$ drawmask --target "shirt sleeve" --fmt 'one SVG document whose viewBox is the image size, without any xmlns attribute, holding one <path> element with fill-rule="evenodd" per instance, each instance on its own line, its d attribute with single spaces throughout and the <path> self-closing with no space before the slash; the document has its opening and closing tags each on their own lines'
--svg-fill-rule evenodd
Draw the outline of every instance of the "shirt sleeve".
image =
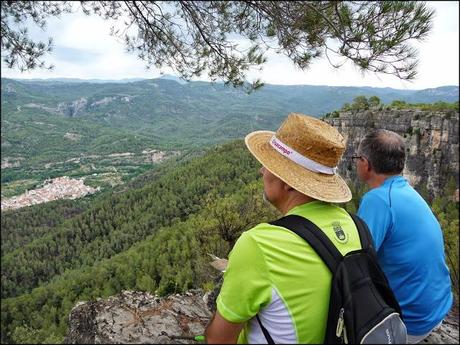
<svg viewBox="0 0 460 345">
<path fill-rule="evenodd" d="M 392 231 L 392 215 L 388 204 L 384 200 L 374 193 L 368 193 L 363 196 L 357 213 L 367 224 L 371 233 L 376 251 L 378 251 L 385 239 Z"/>
<path fill-rule="evenodd" d="M 263 255 L 255 240 L 247 232 L 242 234 L 236 243 L 229 256 L 229 260 L 227 268 L 224 274 L 224 281 L 219 295 L 217 299 L 217 309 L 220 315 L 228 321 L 238 323 L 245 322 L 253 317 L 265 306 L 270 302 L 271 296 L 271 283 Z"/>
</svg>

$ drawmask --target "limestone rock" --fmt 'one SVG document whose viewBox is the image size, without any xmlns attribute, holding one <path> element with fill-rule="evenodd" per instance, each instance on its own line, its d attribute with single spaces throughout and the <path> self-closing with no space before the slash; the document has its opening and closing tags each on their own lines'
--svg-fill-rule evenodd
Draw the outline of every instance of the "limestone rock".
<svg viewBox="0 0 460 345">
<path fill-rule="evenodd" d="M 215 302 L 221 282 L 219 278 L 215 290 L 203 296 L 203 292 L 199 290 L 191 290 L 181 295 L 177 294 L 162 298 L 143 292 L 124 291 L 119 295 L 110 297 L 106 300 L 98 299 L 97 301 L 79 302 L 72 310 L 69 317 L 70 329 L 63 343 L 68 344 L 140 344 L 145 343 L 178 344 L 199 344 L 191 339 L 178 339 L 173 336 L 183 336 L 202 335 L 212 314 L 209 308 L 215 311 Z M 455 307 L 443 322 L 440 328 L 435 331 L 421 343 L 440 344 L 458 344 L 459 336 L 459 324 L 458 311 Z"/>
<path fill-rule="evenodd" d="M 406 162 L 403 174 L 414 187 L 426 187 L 431 196 L 437 196 L 441 194 L 446 183 L 451 176 L 457 181 L 459 180 L 459 111 L 446 111 L 438 112 L 409 109 L 385 109 L 379 110 L 375 109 L 358 112 L 341 112 L 338 117 L 329 117 L 324 120 L 337 128 L 347 141 L 346 149 L 342 160 L 339 165 L 339 173 L 349 181 L 357 181 L 356 170 L 350 158 L 357 150 L 360 140 L 372 129 L 385 129 L 393 131 L 399 134 L 406 140 Z"/>
<path fill-rule="evenodd" d="M 125 291 L 118 295 L 111 297 L 107 300 L 98 300 L 77 304 L 72 310 L 69 317 L 69 331 L 64 341 L 67 344 L 110 344 L 169 343 L 197 343 L 192 339 L 175 339 L 173 336 L 181 336 L 202 335 L 211 315 L 203 300 L 203 292 L 199 290 L 191 290 L 182 295 L 173 295 L 163 298 L 142 292 Z"/>
<path fill-rule="evenodd" d="M 82 110 L 86 109 L 86 108 L 88 104 L 88 100 L 83 97 L 79 99 L 68 103 L 62 102 L 58 104 L 57 108 L 57 112 L 62 113 L 62 114 L 70 117 L 74 117 L 78 115 Z"/>
<path fill-rule="evenodd" d="M 459 344 L 459 319 L 458 310 L 452 310 L 445 319 L 442 324 L 441 327 L 434 331 L 426 338 L 420 344 Z"/>
</svg>

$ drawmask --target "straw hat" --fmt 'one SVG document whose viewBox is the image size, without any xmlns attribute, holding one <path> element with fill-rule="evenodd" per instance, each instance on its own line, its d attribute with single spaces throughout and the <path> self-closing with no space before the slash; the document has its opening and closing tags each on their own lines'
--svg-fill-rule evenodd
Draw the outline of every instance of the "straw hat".
<svg viewBox="0 0 460 345">
<path fill-rule="evenodd" d="M 298 113 L 290 113 L 276 133 L 271 131 L 256 131 L 246 135 L 245 142 L 249 150 L 263 166 L 294 189 L 315 199 L 330 202 L 345 202 L 350 200 L 352 196 L 349 188 L 345 182 L 336 172 L 337 165 L 345 149 L 345 141 L 341 134 L 333 127 L 321 120 Z"/>
</svg>

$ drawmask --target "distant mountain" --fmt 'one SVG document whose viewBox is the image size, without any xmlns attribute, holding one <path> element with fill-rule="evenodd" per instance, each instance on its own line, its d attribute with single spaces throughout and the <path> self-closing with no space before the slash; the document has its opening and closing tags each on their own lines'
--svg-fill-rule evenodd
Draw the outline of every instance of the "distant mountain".
<svg viewBox="0 0 460 345">
<path fill-rule="evenodd" d="M 412 103 L 429 103 L 437 101 L 454 102 L 459 99 L 459 86 L 446 86 L 421 90 L 410 90 L 386 88 L 298 85 L 276 85 L 266 84 L 263 88 L 248 95 L 244 90 L 235 88 L 219 83 L 212 83 L 200 81 L 188 82 L 174 76 L 166 74 L 156 79 L 139 79 L 135 78 L 119 80 L 80 79 L 70 78 L 40 79 L 12 79 L 2 78 L 2 89 L 16 85 L 19 89 L 21 84 L 25 87 L 23 97 L 31 91 L 48 99 L 65 100 L 94 96 L 104 94 L 108 95 L 116 93 L 137 96 L 158 96 L 153 103 L 160 104 L 171 98 L 178 104 L 187 104 L 191 98 L 201 98 L 203 105 L 200 110 L 202 114 L 208 113 L 215 106 L 226 105 L 230 107 L 237 101 L 239 107 L 247 108 L 260 107 L 285 114 L 290 111 L 301 111 L 315 116 L 319 116 L 339 108 L 346 102 L 352 102 L 353 98 L 359 95 L 379 97 L 385 103 L 400 100 Z M 93 84 L 109 84 L 103 86 Z"/>
<path fill-rule="evenodd" d="M 69 78 L 51 78 L 45 79 L 35 78 L 30 79 L 13 79 L 22 82 L 27 83 L 46 82 L 44 83 L 53 82 L 78 83 L 127 83 L 145 80 L 147 78 L 135 78 L 113 79 L 91 79 Z"/>
<path fill-rule="evenodd" d="M 421 98 L 425 99 L 425 103 L 430 103 L 435 102 L 440 100 L 449 99 L 453 101 L 457 100 L 458 102 L 459 96 L 459 86 L 443 86 L 436 88 L 431 88 L 417 91 L 409 98 L 409 102 L 415 103 L 419 102 L 417 100 Z"/>
<path fill-rule="evenodd" d="M 222 84 L 199 81 L 180 83 L 174 77 L 166 75 L 161 78 L 128 82 L 118 81 L 83 82 L 73 79 L 23 81 L 1 78 L 2 135 L 1 142 L 2 156 L 29 161 L 48 163 L 57 156 L 65 160 L 83 152 L 89 154 L 106 154 L 124 152 L 139 152 L 156 147 L 169 150 L 203 149 L 213 144 L 243 137 L 251 131 L 262 129 L 275 130 L 289 112 L 299 112 L 318 117 L 342 107 L 345 102 L 351 103 L 357 95 L 377 96 L 385 103 L 400 100 L 412 103 L 429 103 L 437 101 L 451 102 L 458 101 L 459 86 L 451 86 L 422 90 L 401 90 L 388 88 L 319 86 L 304 85 L 286 86 L 269 84 L 249 94 L 243 90 Z"/>
<path fill-rule="evenodd" d="M 177 82 L 182 85 L 187 84 L 187 81 L 184 80 L 173 75 L 165 74 L 161 76 L 160 79 L 168 80 L 172 80 Z"/>
</svg>

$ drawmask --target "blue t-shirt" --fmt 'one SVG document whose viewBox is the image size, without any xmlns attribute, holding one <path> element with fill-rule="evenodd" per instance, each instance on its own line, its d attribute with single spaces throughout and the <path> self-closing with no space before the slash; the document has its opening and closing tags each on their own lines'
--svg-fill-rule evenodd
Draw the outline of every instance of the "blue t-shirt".
<svg viewBox="0 0 460 345">
<path fill-rule="evenodd" d="M 387 178 L 382 185 L 367 192 L 362 198 L 359 209 L 358 214 L 368 225 L 372 235 L 379 262 L 401 307 L 405 324 L 410 335 L 421 335 L 427 333 L 443 319 L 451 307 L 452 303 L 451 283 L 448 269 L 445 260 L 443 237 L 439 223 L 426 202 L 408 183 L 404 177 L 398 175 Z"/>
</svg>

